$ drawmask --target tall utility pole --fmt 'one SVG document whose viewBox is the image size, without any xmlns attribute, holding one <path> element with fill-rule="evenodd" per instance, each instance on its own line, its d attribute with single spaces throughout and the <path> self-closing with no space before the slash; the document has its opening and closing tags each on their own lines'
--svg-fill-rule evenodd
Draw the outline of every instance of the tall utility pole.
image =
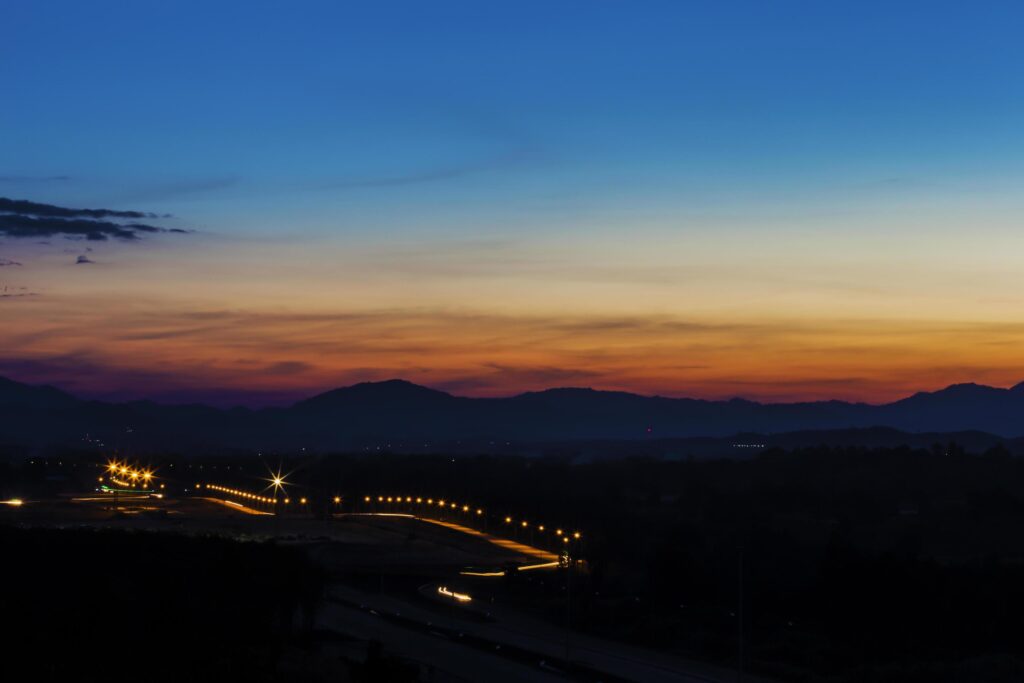
<svg viewBox="0 0 1024 683">
<path fill-rule="evenodd" d="M 570 656 L 570 633 L 571 611 L 571 581 L 573 565 L 573 559 L 571 554 L 567 548 L 566 553 L 567 564 L 566 569 L 566 611 L 565 634 L 565 665 L 568 670 Z"/>
<path fill-rule="evenodd" d="M 737 683 L 741 683 L 743 678 L 744 664 L 744 632 L 743 609 L 744 597 L 743 593 L 744 575 L 744 564 L 743 547 L 739 545 L 738 550 L 737 605 L 737 672 L 736 679 Z"/>
</svg>

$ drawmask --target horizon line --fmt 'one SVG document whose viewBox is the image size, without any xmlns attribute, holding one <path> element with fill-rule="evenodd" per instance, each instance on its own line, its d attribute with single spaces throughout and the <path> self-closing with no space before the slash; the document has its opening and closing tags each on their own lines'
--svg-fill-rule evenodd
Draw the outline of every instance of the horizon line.
<svg viewBox="0 0 1024 683">
<path fill-rule="evenodd" d="M 686 395 L 671 396 L 660 393 L 645 393 L 615 389 L 604 389 L 591 386 L 552 386 L 541 389 L 531 389 L 510 394 L 497 396 L 475 396 L 456 393 L 399 377 L 377 380 L 367 380 L 325 389 L 283 402 L 268 403 L 264 405 L 247 405 L 242 403 L 220 404 L 215 400 L 162 400 L 158 397 L 142 396 L 135 398 L 113 398 L 114 392 L 106 392 L 108 396 L 83 394 L 49 383 L 29 383 L 0 374 L 0 379 L 28 387 L 54 389 L 79 400 L 115 404 L 146 402 L 167 406 L 201 406 L 224 410 L 240 408 L 251 410 L 280 409 L 293 407 L 299 404 L 334 392 L 346 390 L 361 386 L 399 383 L 453 397 L 475 400 L 507 400 L 531 394 L 539 394 L 556 391 L 588 391 L 598 393 L 618 394 L 653 399 L 701 401 L 711 403 L 727 403 L 733 401 L 742 401 L 762 405 L 794 405 L 837 402 L 852 405 L 885 406 L 922 394 L 932 394 L 958 387 L 970 386 L 1010 392 L 1024 385 L 1024 380 L 1005 387 L 975 382 L 957 382 L 932 389 L 920 389 L 890 401 L 876 402 L 835 398 L 772 401 L 748 398 L 736 395 L 725 398 L 704 398 Z M 211 395 L 222 394 L 254 397 L 291 394 L 296 392 L 265 390 L 205 389 Z M 176 389 L 170 393 L 188 393 L 189 389 Z M 197 389 L 195 393 L 203 393 L 203 389 Z"/>
</svg>

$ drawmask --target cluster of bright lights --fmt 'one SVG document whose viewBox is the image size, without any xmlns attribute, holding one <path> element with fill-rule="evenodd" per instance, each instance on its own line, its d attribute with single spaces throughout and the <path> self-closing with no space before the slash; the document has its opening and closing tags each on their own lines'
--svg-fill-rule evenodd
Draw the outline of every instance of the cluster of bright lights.
<svg viewBox="0 0 1024 683">
<path fill-rule="evenodd" d="M 253 493 L 221 486 L 214 484 L 205 484 L 206 489 L 260 503 L 274 503 L 277 501 L 273 498 Z M 286 503 L 291 502 L 287 499 L 284 499 Z M 196 488 L 202 488 L 202 483 Z"/>
<path fill-rule="evenodd" d="M 155 476 L 151 470 L 134 467 L 122 462 L 111 460 L 108 463 L 106 468 L 111 482 L 119 486 L 127 488 L 134 488 L 140 485 L 147 487 L 151 484 Z"/>
<path fill-rule="evenodd" d="M 438 509 L 459 510 L 465 513 L 475 512 L 475 515 L 480 516 L 484 515 L 484 509 L 476 508 L 466 504 L 460 504 L 442 499 L 427 498 L 410 496 L 386 496 L 382 495 L 374 496 L 366 495 L 363 499 L 364 503 L 373 503 L 412 504 L 431 506 Z M 569 543 L 572 540 L 579 540 L 583 537 L 579 531 L 567 532 L 557 528 L 553 533 L 565 543 Z M 517 520 L 507 515 L 504 519 L 505 524 L 510 526 L 517 522 L 520 527 L 524 529 L 531 528 L 531 524 L 526 520 Z M 532 526 L 539 532 L 546 532 L 546 527 L 542 523 Z"/>
<path fill-rule="evenodd" d="M 23 505 L 24 501 L 18 498 L 13 498 L 1 501 L 0 500 L 0 504 L 1 504 L 13 507 L 19 507 Z"/>
</svg>

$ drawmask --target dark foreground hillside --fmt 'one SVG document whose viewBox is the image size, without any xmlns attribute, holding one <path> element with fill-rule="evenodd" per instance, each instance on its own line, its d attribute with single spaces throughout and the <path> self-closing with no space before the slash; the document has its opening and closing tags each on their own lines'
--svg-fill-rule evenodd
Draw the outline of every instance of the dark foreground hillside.
<svg viewBox="0 0 1024 683">
<path fill-rule="evenodd" d="M 575 553 L 584 560 L 578 573 L 518 574 L 468 584 L 503 604 L 556 625 L 734 669 L 741 658 L 744 670 L 781 681 L 804 683 L 1005 682 L 1024 681 L 1024 460 L 997 447 L 977 456 L 947 442 L 928 448 L 814 448 L 774 450 L 743 460 L 629 458 L 580 464 L 572 459 L 378 454 L 307 456 L 269 463 L 251 457 L 167 459 L 150 463 L 172 488 L 194 485 L 196 474 L 244 489 L 265 481 L 270 464 L 287 473 L 290 490 L 310 501 L 298 516 L 330 529 L 332 511 L 416 514 L 415 496 L 434 496 L 480 508 L 490 532 L 549 549 L 560 547 L 551 531 L 558 527 L 582 532 Z M 197 538 L 76 531 L 29 531 L 0 528 L 5 567 L 0 607 L 9 624 L 7 668 L 28 666 L 65 680 L 103 665 L 107 681 L 142 666 L 148 680 L 218 679 L 273 680 L 278 655 L 302 630 L 303 606 L 313 601 L 304 561 L 277 546 Z M 90 481 L 95 467 L 69 456 L 0 467 L 0 490 L 27 496 L 52 495 L 77 477 Z M 364 503 L 370 493 L 412 502 Z M 457 509 L 453 521 L 468 523 Z M 527 529 L 505 519 L 528 521 Z"/>
<path fill-rule="evenodd" d="M 300 554 L 267 544 L 239 543 L 223 539 L 186 537 L 167 534 L 0 527 L 4 584 L 0 597 L 0 613 L 5 621 L 0 680 L 107 681 L 283 681 L 278 662 L 287 645 L 302 636 L 319 591 L 319 579 Z"/>
</svg>

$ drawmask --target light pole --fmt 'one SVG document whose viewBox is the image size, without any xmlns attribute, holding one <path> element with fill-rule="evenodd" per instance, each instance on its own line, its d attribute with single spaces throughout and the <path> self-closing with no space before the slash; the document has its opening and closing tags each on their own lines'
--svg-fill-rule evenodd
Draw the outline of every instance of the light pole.
<svg viewBox="0 0 1024 683">
<path fill-rule="evenodd" d="M 737 593 L 737 683 L 741 683 L 743 678 L 744 662 L 744 636 L 743 613 L 743 591 L 744 551 L 743 546 L 738 546 L 738 568 Z"/>
<path fill-rule="evenodd" d="M 571 614 L 571 583 L 573 559 L 569 547 L 569 537 L 564 535 L 563 540 L 565 547 L 564 556 L 566 560 L 566 611 L 565 634 L 565 666 L 568 670 L 570 659 L 570 636 Z"/>
</svg>

